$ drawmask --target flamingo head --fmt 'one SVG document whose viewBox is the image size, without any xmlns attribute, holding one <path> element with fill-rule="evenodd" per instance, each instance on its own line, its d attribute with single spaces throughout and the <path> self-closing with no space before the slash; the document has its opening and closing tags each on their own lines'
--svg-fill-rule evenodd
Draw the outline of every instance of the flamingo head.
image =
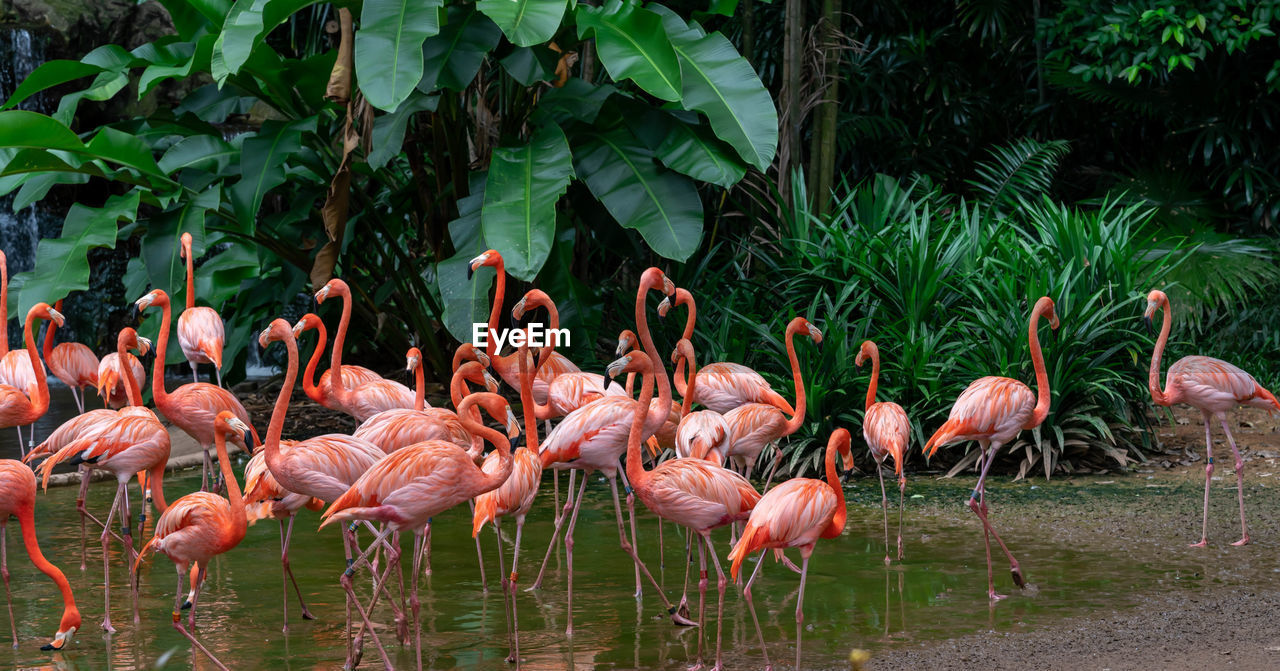
<svg viewBox="0 0 1280 671">
<path fill-rule="evenodd" d="M 660 268 L 650 267 L 643 272 L 641 276 L 641 286 L 650 289 L 654 289 L 661 288 L 662 293 L 669 297 L 675 293 L 675 287 L 673 283 Z"/>
<path fill-rule="evenodd" d="M 658 312 L 660 317 L 665 317 L 667 313 L 673 305 L 678 305 L 693 306 L 693 298 L 690 292 L 682 288 L 675 288 L 673 295 L 665 298 L 658 306 Z"/>
<path fill-rule="evenodd" d="M 59 327 L 63 326 L 65 322 L 64 316 L 55 309 L 46 303 L 41 302 L 34 305 L 28 313 L 29 317 L 50 320 Z"/>
<path fill-rule="evenodd" d="M 230 437 L 232 441 L 244 446 L 244 435 L 248 433 L 250 429 L 247 424 L 240 419 L 233 413 L 227 410 L 222 410 L 215 419 L 215 431 L 224 436 Z"/>
<path fill-rule="evenodd" d="M 54 636 L 53 640 L 41 647 L 42 651 L 63 650 L 73 639 L 74 635 L 81 625 L 81 616 L 76 606 L 72 606 L 65 611 L 61 621 L 59 629 Z"/>
<path fill-rule="evenodd" d="M 497 267 L 501 265 L 503 260 L 501 255 L 497 250 L 489 249 L 471 260 L 468 265 L 467 277 L 469 281 L 473 275 L 480 267 L 487 266 Z"/>
<path fill-rule="evenodd" d="M 340 296 L 350 296 L 349 286 L 342 280 L 338 278 L 334 278 L 328 282 L 315 293 L 315 300 L 321 304 L 331 295 Z"/>
<path fill-rule="evenodd" d="M 192 235 L 188 232 L 184 232 L 180 237 L 180 259 L 186 260 L 192 255 L 192 244 L 193 240 Z"/>
<path fill-rule="evenodd" d="M 261 332 L 258 340 L 261 347 L 266 348 L 270 342 L 277 341 L 282 341 L 293 336 L 293 330 L 286 320 L 278 318 L 271 322 L 270 326 Z"/>
<path fill-rule="evenodd" d="M 608 377 L 612 379 L 623 373 L 639 372 L 640 373 L 647 373 L 651 371 L 651 363 L 647 354 L 642 350 L 636 349 L 612 362 L 607 366 L 606 371 Z"/>
<path fill-rule="evenodd" d="M 796 317 L 788 324 L 787 333 L 797 333 L 806 332 L 809 336 L 820 349 L 823 341 L 823 335 L 821 331 L 806 319 L 802 317 Z"/>
<path fill-rule="evenodd" d="M 408 351 L 406 356 L 407 360 L 406 366 L 406 370 L 410 372 L 415 371 L 421 364 L 422 355 L 418 347 L 411 347 Z"/>
<path fill-rule="evenodd" d="M 860 350 L 855 360 L 856 366 L 861 367 L 867 359 L 874 357 L 878 352 L 876 344 L 870 340 L 866 340 L 861 345 Z"/>
<path fill-rule="evenodd" d="M 628 329 L 622 331 L 618 337 L 618 343 L 614 355 L 620 357 L 635 345 L 638 341 L 636 334 Z"/>
<path fill-rule="evenodd" d="M 307 330 L 317 328 L 323 324 L 319 316 L 313 313 L 308 313 L 303 315 L 293 327 L 293 331 L 295 338 L 300 337 L 303 332 Z"/>
<path fill-rule="evenodd" d="M 135 305 L 140 312 L 154 306 L 164 307 L 168 305 L 168 295 L 162 290 L 158 289 L 154 289 L 136 301 Z"/>
<path fill-rule="evenodd" d="M 832 434 L 829 440 L 828 448 L 834 446 L 841 457 L 844 470 L 848 471 L 854 469 L 854 461 L 851 449 L 851 436 L 848 430 L 841 428 L 837 428 Z"/>
<path fill-rule="evenodd" d="M 140 355 L 145 355 L 150 349 L 152 344 L 149 339 L 142 337 L 137 334 L 136 330 L 130 327 L 126 327 L 120 331 L 118 338 L 118 347 L 122 347 L 125 349 L 135 349 L 139 351 Z"/>
<path fill-rule="evenodd" d="M 1157 310 L 1162 308 L 1168 305 L 1168 297 L 1162 290 L 1155 289 L 1150 291 L 1147 297 L 1147 305 L 1144 314 L 1144 320 L 1149 331 L 1152 329 L 1152 321 Z"/>
<path fill-rule="evenodd" d="M 677 363 L 682 357 L 687 361 L 693 362 L 694 356 L 694 350 L 690 340 L 682 338 L 677 343 L 671 357 L 672 363 Z"/>
<path fill-rule="evenodd" d="M 1059 328 L 1060 322 L 1056 313 L 1054 300 L 1046 296 L 1038 299 L 1032 313 L 1047 316 L 1051 329 L 1055 330 Z"/>
</svg>

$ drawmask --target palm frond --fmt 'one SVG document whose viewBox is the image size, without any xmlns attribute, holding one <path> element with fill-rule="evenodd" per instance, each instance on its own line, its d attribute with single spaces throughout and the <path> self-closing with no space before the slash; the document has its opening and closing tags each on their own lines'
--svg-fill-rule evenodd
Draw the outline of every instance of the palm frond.
<svg viewBox="0 0 1280 671">
<path fill-rule="evenodd" d="M 990 161 L 979 161 L 975 168 L 977 179 L 967 181 L 978 192 L 985 203 L 1002 207 L 1015 206 L 1019 199 L 1035 199 L 1047 193 L 1059 163 L 1069 150 L 1069 143 L 1062 140 L 1039 141 L 1032 138 L 1024 138 L 1004 147 L 993 147 L 990 151 Z"/>
</svg>

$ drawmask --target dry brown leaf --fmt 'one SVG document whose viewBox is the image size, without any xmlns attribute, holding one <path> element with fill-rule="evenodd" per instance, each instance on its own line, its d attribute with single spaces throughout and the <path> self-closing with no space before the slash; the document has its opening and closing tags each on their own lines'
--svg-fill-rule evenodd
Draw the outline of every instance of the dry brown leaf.
<svg viewBox="0 0 1280 671">
<path fill-rule="evenodd" d="M 344 104 L 350 100 L 353 82 L 354 66 L 354 55 L 353 18 L 349 9 L 339 8 L 341 37 L 337 56 L 326 90 L 326 99 L 339 103 Z"/>
</svg>

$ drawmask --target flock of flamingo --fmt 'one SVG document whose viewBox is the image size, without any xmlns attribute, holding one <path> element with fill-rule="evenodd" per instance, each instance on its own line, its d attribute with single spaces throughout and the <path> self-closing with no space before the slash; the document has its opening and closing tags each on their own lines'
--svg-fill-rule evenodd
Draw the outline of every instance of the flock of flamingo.
<svg viewBox="0 0 1280 671">
<path fill-rule="evenodd" d="M 540 588 L 551 552 L 562 533 L 567 566 L 568 635 L 573 635 L 574 533 L 590 473 L 599 472 L 609 481 L 620 545 L 635 565 L 637 598 L 646 580 L 654 588 L 674 624 L 695 627 L 707 620 L 708 558 L 717 580 L 717 627 L 713 669 L 722 668 L 722 617 L 728 581 L 739 581 L 744 559 L 766 549 L 801 577 L 796 610 L 796 668 L 800 668 L 804 586 L 816 542 L 842 534 L 847 510 L 836 459 L 853 467 L 850 431 L 840 427 L 830 435 L 825 454 L 826 480 L 791 478 L 771 488 L 777 457 L 761 491 L 748 479 L 763 449 L 801 428 L 806 407 L 795 336 L 822 343 L 822 332 L 801 316 L 789 322 L 784 337 L 796 398 L 792 404 L 751 368 L 723 361 L 698 366 L 692 342 L 696 317 L 694 298 L 653 267 L 639 277 L 633 330 L 624 331 L 606 376 L 582 371 L 549 343 L 534 354 L 525 344 L 509 355 L 464 344 L 456 350 L 449 389 L 453 410 L 426 405 L 421 354 L 414 348 L 406 359 L 416 390 L 342 361 L 353 297 L 342 279 L 331 280 L 315 294 L 316 302 L 343 301 L 328 372 L 314 379 L 328 336 L 321 318 L 309 313 L 294 325 L 277 318 L 258 337 L 262 347 L 281 342 L 289 362 L 264 440 L 260 440 L 243 406 L 227 388 L 199 381 L 197 365 L 222 363 L 223 325 L 215 310 L 195 306 L 191 237 L 183 234 L 180 249 L 187 268 L 186 304 L 177 324 L 178 339 L 196 380 L 169 392 L 163 374 L 171 320 L 170 296 L 157 288 L 136 301 L 137 310 L 160 309 L 161 321 L 151 380 L 155 409 L 203 446 L 202 489 L 168 503 L 162 485 L 171 445 L 167 428 L 140 397 L 146 374 L 138 359 L 152 344 L 129 327 L 118 333 L 117 350 L 98 361 L 87 346 L 53 342 L 62 305 L 36 304 L 25 317 L 23 349 L 9 351 L 5 329 L 0 329 L 0 426 L 17 426 L 23 460 L 0 460 L 0 530 L 16 515 L 29 557 L 61 590 L 65 608 L 58 631 L 44 649 L 61 649 L 71 642 L 82 620 L 68 580 L 40 551 L 34 527 L 37 471 L 46 485 L 55 465 L 75 465 L 80 469 L 81 569 L 85 570 L 88 521 L 101 534 L 104 585 L 103 630 L 113 632 L 108 547 L 114 541 L 125 547 L 134 624 L 139 624 L 137 566 L 154 552 L 173 560 L 178 578 L 171 624 L 220 668 L 226 668 L 193 634 L 204 575 L 212 557 L 235 550 L 252 519 L 276 519 L 280 528 L 286 632 L 291 584 L 304 618 L 312 618 L 291 571 L 288 551 L 296 512 L 323 509 L 321 529 L 335 524 L 348 561 L 338 580 L 346 595 L 348 669 L 358 664 L 368 637 L 388 670 L 392 661 L 372 627 L 380 599 L 390 608 L 400 645 L 411 645 L 421 669 L 419 577 L 429 568 L 432 518 L 464 502 L 471 507 L 478 556 L 482 527 L 492 524 L 499 542 L 499 572 L 507 614 L 509 663 L 521 664 L 517 588 L 523 528 L 547 469 L 570 471 L 563 508 L 555 476 L 554 535 L 531 589 Z M 1050 410 L 1049 380 L 1038 338 L 1038 322 L 1060 325 L 1051 298 L 1041 297 L 1031 312 L 1027 333 L 1037 392 L 1015 379 L 986 376 L 969 384 L 923 449 L 930 456 L 944 444 L 977 441 L 979 478 L 967 503 L 983 525 L 990 599 L 996 600 L 990 541 L 993 536 L 1008 559 L 1014 583 L 1025 586 L 1020 566 L 989 521 L 983 485 L 999 448 L 1044 421 Z M 1205 528 L 1212 462 L 1211 419 L 1219 419 L 1235 457 L 1236 475 L 1242 486 L 1243 465 L 1223 413 L 1239 404 L 1280 411 L 1280 402 L 1246 373 L 1217 359 L 1191 355 L 1174 364 L 1160 389 L 1160 359 L 1172 325 L 1168 298 L 1159 290 L 1149 293 L 1145 318 L 1165 313 L 1149 372 L 1151 397 L 1158 404 L 1188 403 L 1204 412 L 1208 447 Z M 862 432 L 880 471 L 887 562 L 892 561 L 883 462 L 892 457 L 900 493 L 896 558 L 902 559 L 901 510 L 910 422 L 901 405 L 877 400 L 879 350 L 867 340 L 853 363 L 872 362 Z M 686 528 L 685 595 L 672 604 L 636 551 L 634 499 L 664 520 Z M 281 439 L 299 369 L 298 338 L 314 328 L 318 343 L 302 375 L 306 396 L 362 422 L 355 433 Z M 50 402 L 44 366 L 70 387 L 80 413 L 37 444 L 21 431 L 45 413 Z M 647 324 L 649 292 L 661 293 L 660 316 L 681 305 L 688 310 L 684 330 L 669 358 L 676 365 L 671 378 Z M 85 507 L 91 470 L 114 474 L 117 493 L 104 521 Z M 491 265 L 498 279 L 488 327 L 496 330 L 505 297 L 503 257 L 492 249 L 472 260 L 468 273 Z M 151 538 L 135 551 L 128 484 L 137 474 L 141 495 L 140 537 L 150 505 L 159 512 Z M 550 297 L 535 288 L 514 305 L 513 324 L 542 307 L 556 329 L 559 316 Z M 751 592 L 765 562 L 760 557 L 743 589 L 767 667 L 769 660 Z M 242 491 L 228 455 L 227 440 L 252 450 Z M 695 547 L 699 563 L 697 618 L 688 611 L 688 573 Z M 730 526 L 729 574 L 724 571 L 711 531 Z M 414 534 L 408 590 L 402 578 L 400 533 Z M 94 385 L 109 408 L 84 411 L 83 389 Z M 372 573 L 372 595 L 359 595 L 352 579 L 365 567 Z M 490 370 L 520 395 L 518 419 Z M 0 531 L 0 568 L 14 622 L 3 535 Z M 516 524 L 508 572 L 502 521 Z M 620 474 L 627 493 L 629 536 L 616 481 Z M 41 353 L 34 347 L 38 321 L 49 321 Z M 1241 493 L 1241 545 L 1249 541 Z M 782 552 L 799 548 L 798 568 Z M 704 665 L 701 633 L 694 668 Z M 361 546 L 359 529 L 372 533 L 372 541 Z M 0 299 L 7 306 L 7 274 Z M 485 414 L 504 428 L 486 426 Z"/>
</svg>

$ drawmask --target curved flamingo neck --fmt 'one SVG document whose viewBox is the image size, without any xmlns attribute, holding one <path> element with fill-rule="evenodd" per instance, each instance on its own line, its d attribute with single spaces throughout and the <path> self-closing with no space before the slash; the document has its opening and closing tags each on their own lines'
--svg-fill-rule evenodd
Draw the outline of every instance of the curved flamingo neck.
<svg viewBox="0 0 1280 671">
<path fill-rule="evenodd" d="M 880 360 L 878 354 L 878 348 L 873 345 L 869 348 L 872 365 L 872 369 L 871 376 L 866 397 L 864 410 L 869 410 L 875 403 L 878 385 L 878 379 L 880 371 Z"/>
<path fill-rule="evenodd" d="M 284 420 L 286 416 L 297 374 L 298 364 L 298 353 L 296 341 L 291 335 L 282 339 L 286 347 L 288 356 L 288 365 L 283 383 L 275 404 L 265 440 L 263 444 L 265 450 L 264 457 L 269 469 L 274 472 L 284 468 L 279 449 Z"/>
<path fill-rule="evenodd" d="M 220 470 L 227 487 L 227 494 L 232 517 L 235 527 L 232 531 L 237 540 L 243 538 L 247 524 L 247 517 L 241 491 L 232 467 L 226 444 L 226 437 L 221 429 L 215 431 L 215 447 L 218 457 Z"/>
<path fill-rule="evenodd" d="M 479 412 L 470 412 L 476 403 L 477 396 L 473 395 L 466 398 L 458 409 L 458 415 L 464 429 L 473 436 L 482 441 L 491 443 L 498 452 L 499 468 L 497 472 L 482 474 L 482 481 L 486 484 L 482 491 L 490 491 L 499 487 L 509 478 L 513 468 L 513 461 L 510 448 L 510 442 L 504 434 L 486 426 L 480 421 Z"/>
<path fill-rule="evenodd" d="M 35 344 L 33 329 L 36 318 L 35 314 L 28 313 L 24 326 L 24 342 L 37 382 L 35 396 L 31 399 L 33 417 L 38 418 L 44 415 L 48 408 L 49 402 L 49 396 L 45 371 Z"/>
<path fill-rule="evenodd" d="M 1174 390 L 1171 384 L 1168 390 L 1161 390 L 1161 359 L 1170 334 L 1172 320 L 1171 307 L 1166 299 L 1161 302 L 1160 306 L 1163 312 L 1163 317 L 1161 330 L 1153 352 L 1149 375 L 1149 389 L 1153 400 L 1157 405 L 1168 406 L 1174 403 L 1173 398 Z"/>
<path fill-rule="evenodd" d="M 167 405 L 169 397 L 165 388 L 164 369 L 171 322 L 171 305 L 166 295 L 162 307 L 162 315 L 160 331 L 157 338 L 155 358 L 153 363 L 152 388 L 154 403 L 163 410 Z M 121 361 L 123 372 L 126 376 L 131 376 L 127 361 Z"/>
<path fill-rule="evenodd" d="M 415 380 L 415 410 L 420 412 L 424 410 L 425 406 L 425 387 L 424 372 L 420 357 L 414 370 Z"/>
<path fill-rule="evenodd" d="M 163 480 L 166 469 L 167 462 L 161 462 L 154 467 L 150 472 L 148 479 L 148 487 L 151 491 L 152 499 L 158 514 L 162 514 L 168 508 L 163 489 Z"/>
<path fill-rule="evenodd" d="M 793 323 L 788 325 L 785 335 L 785 344 L 792 372 L 793 382 L 796 396 L 796 400 L 793 406 L 795 412 L 785 425 L 785 435 L 790 435 L 799 429 L 805 419 L 806 407 L 806 398 L 804 385 L 794 344 L 794 336 L 800 327 Z"/>
<path fill-rule="evenodd" d="M 545 307 L 549 315 L 549 325 L 551 330 L 546 344 L 540 349 L 537 360 L 538 364 L 535 374 L 541 371 L 541 367 L 549 361 L 554 350 L 555 344 L 558 338 L 554 336 L 559 330 L 559 321 L 558 310 L 554 302 L 543 292 L 539 290 L 529 292 L 531 296 L 526 307 Z"/>
<path fill-rule="evenodd" d="M 693 399 L 695 394 L 696 382 L 696 372 L 697 368 L 696 364 L 695 353 L 691 345 L 690 345 L 680 358 L 677 366 L 683 365 L 687 360 L 688 366 L 688 378 L 686 390 L 683 399 L 681 414 L 682 418 L 690 413 Z M 677 376 L 679 375 L 677 367 Z"/>
<path fill-rule="evenodd" d="M 696 319 L 696 304 L 691 294 L 686 290 L 677 288 L 675 296 L 675 305 L 686 305 L 688 309 L 685 326 L 681 338 L 691 341 L 695 327 Z M 692 380 L 692 370 L 687 381 L 683 374 L 685 361 L 682 357 L 677 363 L 673 375 L 673 383 L 681 398 L 692 397 L 693 393 L 690 387 Z M 688 414 L 688 409 L 684 409 L 684 413 Z"/>
<path fill-rule="evenodd" d="M 141 393 L 136 380 L 132 373 L 132 367 L 130 363 L 127 342 L 123 339 L 118 339 L 117 354 L 121 377 L 125 388 L 128 406 L 142 406 Z"/>
<path fill-rule="evenodd" d="M 1037 303 L 1030 320 L 1028 331 L 1028 340 L 1034 367 L 1037 386 L 1037 402 L 1026 428 L 1032 428 L 1041 424 L 1048 415 L 1051 403 L 1051 390 L 1037 331 L 1038 323 L 1045 308 L 1042 303 Z"/>
<path fill-rule="evenodd" d="M 69 581 L 59 569 L 45 558 L 39 546 L 34 523 L 34 502 L 30 502 L 21 509 L 16 511 L 20 524 L 24 546 L 33 565 L 52 580 L 57 586 L 62 596 L 64 611 L 62 622 L 79 622 L 80 617 Z"/>
<path fill-rule="evenodd" d="M 520 372 L 520 395 L 526 433 L 526 448 L 535 456 L 539 454 L 538 416 L 533 394 L 532 385 L 534 375 L 529 369 L 529 360 L 527 346 L 522 345 L 518 351 Z"/>
<path fill-rule="evenodd" d="M 334 397 L 342 404 L 347 404 L 350 397 L 344 383 L 341 365 L 346 333 L 348 328 L 351 314 L 352 302 L 349 289 L 344 287 L 340 292 L 343 303 L 338 329 L 335 335 L 331 357 L 331 386 Z M 293 347 L 296 353 L 296 342 Z"/>
<path fill-rule="evenodd" d="M 842 443 L 847 447 L 848 443 L 847 432 L 845 437 L 832 441 L 828 445 L 825 457 L 826 480 L 838 500 L 832 520 L 821 536 L 828 538 L 837 536 L 842 532 L 846 522 L 847 516 L 845 497 L 839 478 L 836 462 L 836 456 Z"/>
<path fill-rule="evenodd" d="M 504 261 L 499 255 L 494 265 L 496 273 L 495 284 L 495 292 L 488 323 L 489 334 L 486 340 L 486 354 L 492 358 L 497 354 L 496 347 L 492 334 L 497 330 L 499 317 L 505 298 L 505 290 L 506 278 Z"/>
<path fill-rule="evenodd" d="M 651 365 L 641 368 L 641 385 L 639 399 L 636 406 L 634 417 L 628 437 L 625 468 L 627 479 L 636 492 L 642 496 L 647 492 L 650 474 L 644 469 L 640 446 L 645 433 L 652 434 L 646 425 L 652 419 L 649 415 L 654 386 L 654 378 Z M 669 398 L 665 407 L 670 408 Z"/>
<path fill-rule="evenodd" d="M 42 347 L 42 355 L 46 361 L 50 360 L 54 344 L 54 335 L 57 329 L 56 323 L 51 320 L 47 326 Z M 63 308 L 63 300 L 60 299 L 55 303 L 54 310 L 61 312 Z"/>
<path fill-rule="evenodd" d="M 644 402 L 649 414 L 645 426 L 646 437 L 656 432 L 663 424 L 669 416 L 671 407 L 671 386 L 666 377 L 665 368 L 650 333 L 647 321 L 645 298 L 649 289 L 656 288 L 647 277 L 641 281 L 637 294 L 635 313 L 638 334 L 644 349 L 650 360 L 653 375 L 657 378 L 659 404 L 650 409 L 648 400 Z"/>
<path fill-rule="evenodd" d="M 186 270 L 186 285 L 185 308 L 189 310 L 195 307 L 194 284 L 194 272 L 191 246 L 184 241 L 182 244 L 184 251 Z"/>
<path fill-rule="evenodd" d="M 8 287 L 7 258 L 0 252 L 0 322 L 4 328 L 0 328 L 0 357 L 9 352 L 8 328 L 8 311 L 7 307 Z"/>
<path fill-rule="evenodd" d="M 323 355 L 327 341 L 327 330 L 322 321 L 317 319 L 315 328 L 318 333 L 318 339 L 304 372 L 302 383 L 305 394 L 315 402 L 320 403 L 323 397 L 323 390 L 315 383 L 315 374 L 319 361 Z"/>
</svg>

